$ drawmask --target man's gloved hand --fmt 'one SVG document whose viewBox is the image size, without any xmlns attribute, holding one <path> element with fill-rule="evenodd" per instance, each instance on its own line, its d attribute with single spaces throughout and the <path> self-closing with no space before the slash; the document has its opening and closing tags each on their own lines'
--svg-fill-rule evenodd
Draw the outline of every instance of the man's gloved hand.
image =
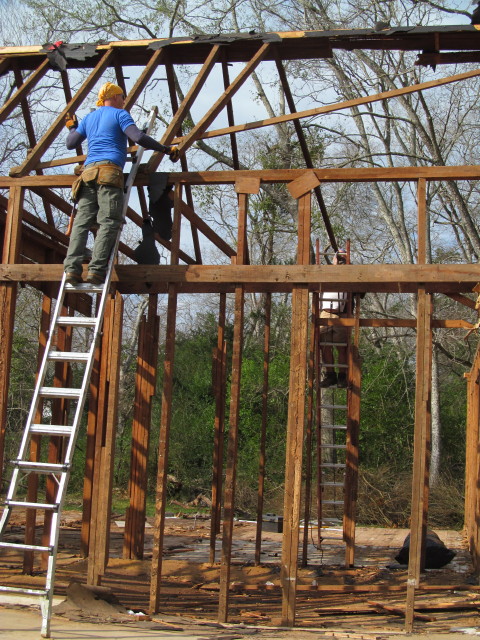
<svg viewBox="0 0 480 640">
<path fill-rule="evenodd" d="M 168 153 L 169 157 L 172 162 L 177 162 L 179 159 L 180 155 L 179 148 L 176 146 L 171 146 L 169 151 Z"/>
<path fill-rule="evenodd" d="M 78 126 L 78 120 L 76 115 L 74 114 L 67 113 L 65 117 L 65 125 L 67 129 L 77 128 Z"/>
</svg>

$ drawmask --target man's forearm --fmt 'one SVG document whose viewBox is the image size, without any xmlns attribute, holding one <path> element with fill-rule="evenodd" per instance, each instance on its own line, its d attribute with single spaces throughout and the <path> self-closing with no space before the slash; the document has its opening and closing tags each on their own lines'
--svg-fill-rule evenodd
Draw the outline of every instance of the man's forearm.
<svg viewBox="0 0 480 640">
<path fill-rule="evenodd" d="M 135 125 L 130 125 L 125 131 L 125 133 L 129 139 L 145 148 L 164 153 L 170 153 L 170 147 L 163 145 L 155 140 L 150 136 L 146 134 L 142 131 Z"/>
</svg>

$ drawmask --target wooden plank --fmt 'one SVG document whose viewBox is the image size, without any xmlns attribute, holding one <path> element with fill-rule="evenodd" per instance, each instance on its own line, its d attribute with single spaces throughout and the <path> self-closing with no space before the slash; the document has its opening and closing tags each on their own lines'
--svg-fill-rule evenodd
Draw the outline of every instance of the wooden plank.
<svg viewBox="0 0 480 640">
<path fill-rule="evenodd" d="M 287 422 L 284 511 L 284 529 L 282 541 L 281 579 L 282 589 L 282 624 L 293 627 L 295 620 L 297 570 L 301 501 L 303 443 L 305 420 L 305 391 L 307 358 L 309 297 L 308 286 L 294 287 L 292 294 L 292 309 L 289 388 L 289 404 Z M 297 263 L 308 264 L 310 257 L 311 206 L 311 196 L 309 191 L 298 200 L 298 236 Z"/>
<path fill-rule="evenodd" d="M 48 130 L 42 137 L 35 147 L 28 154 L 26 159 L 17 167 L 10 169 L 10 176 L 16 177 L 20 177 L 24 176 L 36 167 L 46 149 L 50 146 L 63 128 L 65 117 L 68 112 L 75 112 L 82 103 L 101 76 L 106 67 L 111 63 L 113 55 L 114 55 L 112 50 L 105 53 L 92 72 L 87 78 L 79 89 L 70 103 L 62 110 Z M 44 176 L 36 176 L 40 179 Z"/>
<path fill-rule="evenodd" d="M 312 170 L 298 169 L 260 170 L 240 170 L 184 172 L 169 173 L 168 184 L 178 183 L 195 185 L 218 184 L 233 184 L 243 177 L 259 177 L 262 183 L 269 184 L 290 182 L 300 177 L 307 171 L 313 171 L 320 182 L 396 182 L 417 181 L 422 177 L 429 181 L 456 180 L 475 180 L 480 178 L 480 165 L 466 165 L 462 166 L 435 166 L 427 167 L 421 166 L 374 168 L 317 168 Z M 10 188 L 13 184 L 30 188 L 36 187 L 41 188 L 47 187 L 56 188 L 71 186 L 75 178 L 73 174 L 55 174 L 40 176 L 28 176 L 14 177 L 0 176 L 0 188 Z M 135 186 L 147 186 L 149 178 L 146 174 L 139 173 L 135 181 Z"/>
<path fill-rule="evenodd" d="M 431 374 L 429 377 L 431 354 L 431 304 L 430 295 L 421 288 L 418 293 L 417 310 L 416 377 L 415 414 L 414 447 L 414 455 L 412 481 L 412 494 L 410 548 L 407 587 L 405 630 L 409 633 L 413 628 L 413 619 L 415 590 L 420 581 L 422 534 L 424 518 L 424 505 L 425 495 L 424 490 L 425 472 L 427 461 L 427 450 L 428 430 L 432 427 L 428 422 L 431 387 Z"/>
<path fill-rule="evenodd" d="M 263 127 L 275 125 L 302 118 L 310 118 L 320 115 L 334 112 L 359 106 L 365 104 L 371 104 L 380 101 L 405 95 L 455 82 L 465 80 L 480 75 L 480 68 L 475 70 L 422 83 L 415 84 L 408 87 L 386 91 L 368 96 L 340 102 L 334 104 L 307 110 L 234 126 L 210 131 L 198 137 L 205 139 L 256 129 Z"/>
<path fill-rule="evenodd" d="M 316 188 L 320 183 L 314 171 L 308 171 L 298 178 L 292 182 L 287 185 L 288 190 L 293 198 L 297 199 L 302 196 L 306 193 Z"/>
<path fill-rule="evenodd" d="M 83 487 L 82 522 L 80 541 L 80 553 L 82 557 L 88 557 L 90 538 L 90 525 L 92 517 L 93 507 L 93 489 L 95 458 L 95 447 L 97 424 L 97 418 L 99 419 L 99 413 L 100 395 L 103 391 L 100 387 L 100 363 L 103 344 L 107 342 L 103 331 L 95 351 L 92 372 L 89 385 L 87 427 L 86 431 L 85 464 Z M 105 327 L 106 316 L 105 315 L 104 326 Z"/>
<path fill-rule="evenodd" d="M 209 561 L 213 564 L 215 560 L 215 553 L 216 537 L 220 530 L 222 484 L 223 472 L 225 393 L 226 349 L 225 333 L 226 313 L 226 294 L 221 294 L 217 330 L 217 344 L 214 351 L 213 386 L 215 401 L 214 436 L 213 456 L 212 495 L 210 538 L 210 552 Z"/>
<path fill-rule="evenodd" d="M 266 438 L 268 419 L 268 402 L 269 380 L 270 350 L 271 318 L 271 294 L 266 294 L 265 298 L 264 315 L 265 313 L 264 328 L 263 363 L 262 407 L 260 440 L 259 447 L 258 495 L 257 500 L 257 516 L 255 546 L 255 564 L 260 566 L 261 554 L 262 529 L 266 460 Z"/>
<path fill-rule="evenodd" d="M 215 285 L 236 283 L 262 285 L 287 285 L 284 291 L 296 284 L 308 284 L 313 291 L 321 284 L 324 291 L 340 290 L 349 292 L 388 291 L 416 292 L 421 281 L 428 292 L 470 291 L 480 279 L 480 263 L 469 264 L 444 264 L 410 265 L 390 264 L 326 266 L 302 265 L 220 265 L 157 265 L 115 265 L 113 280 L 124 285 L 146 282 L 173 282 L 179 284 L 208 284 Z M 0 264 L 0 281 L 11 282 L 59 282 L 62 276 L 62 264 L 20 264 Z M 349 324 L 352 319 L 332 320 L 320 320 L 321 324 Z M 399 318 L 397 322 L 407 322 L 411 321 Z"/>
<path fill-rule="evenodd" d="M 248 194 L 258 194 L 260 187 L 260 179 L 256 177 L 246 177 L 238 179 L 235 184 L 235 192 L 239 194 L 241 193 Z"/>
<path fill-rule="evenodd" d="M 425 178 L 421 178 L 418 180 L 417 193 L 417 205 L 418 209 L 417 220 L 418 218 L 417 227 L 417 240 L 418 244 L 417 255 L 417 264 L 425 264 L 427 256 L 427 241 L 428 233 L 427 226 L 426 195 L 426 183 Z"/>
<path fill-rule="evenodd" d="M 2 346 L 0 353 L 0 479 L 3 479 L 3 468 L 6 424 L 7 418 L 8 395 L 12 349 L 12 344 L 15 316 L 17 289 L 17 283 L 0 283 L 0 307 L 3 311 L 0 315 L 0 342 Z M 24 189 L 20 187 L 13 187 L 10 191 L 4 235 L 2 255 L 2 263 L 18 262 L 21 237 L 21 230 L 24 193 Z"/>
<path fill-rule="evenodd" d="M 94 499 L 93 503 L 88 564 L 88 584 L 99 585 L 105 572 L 109 557 L 110 525 L 115 438 L 117 422 L 119 381 L 123 310 L 123 299 L 117 292 L 112 298 L 110 304 L 110 312 L 104 323 L 104 336 L 108 335 L 108 351 L 102 353 L 101 376 L 100 384 L 104 378 L 104 386 L 105 390 L 103 407 L 99 407 L 104 419 L 97 426 L 97 430 L 93 490 Z"/>
<path fill-rule="evenodd" d="M 313 454 L 312 450 L 313 440 L 314 404 L 315 372 L 315 359 L 316 321 L 318 317 L 319 305 L 319 296 L 318 292 L 314 292 L 311 297 L 311 313 L 309 327 L 309 346 L 307 372 L 307 413 L 306 417 L 305 466 L 304 524 L 303 529 L 302 560 L 302 567 L 307 567 L 308 561 L 309 528 L 310 518 L 312 488 L 312 470 L 313 466 L 312 462 Z"/>
<path fill-rule="evenodd" d="M 270 43 L 263 43 L 255 54 L 220 97 L 216 101 L 204 116 L 182 140 L 181 150 L 184 154 L 208 127 L 241 87 L 258 65 L 265 57 L 270 47 Z"/>
<path fill-rule="evenodd" d="M 221 49 L 220 45 L 213 45 L 203 65 L 190 88 L 179 107 L 174 110 L 174 114 L 170 122 L 161 139 L 161 143 L 168 146 L 180 131 L 181 125 L 187 116 L 191 107 L 198 96 L 218 58 Z M 165 154 L 159 152 L 154 152 L 147 164 L 147 172 L 154 172 L 157 168 Z"/>
<path fill-rule="evenodd" d="M 232 159 L 233 169 L 238 170 L 240 165 L 237 140 L 235 132 L 229 135 L 231 151 Z M 230 84 L 230 78 L 227 57 L 227 50 L 225 47 L 223 50 L 222 69 L 222 73 L 224 89 L 226 90 Z M 234 126 L 235 122 L 232 101 L 230 100 L 226 105 L 228 126 Z"/>
<path fill-rule="evenodd" d="M 50 67 L 48 59 L 45 59 L 39 66 L 23 83 L 4 105 L 0 109 L 0 124 L 3 123 L 12 112 L 21 102 L 23 100 L 27 98 L 29 94 L 49 69 Z"/>
<path fill-rule="evenodd" d="M 177 89 L 178 85 L 174 69 L 169 56 L 168 55 L 165 64 L 165 69 L 167 77 L 167 81 L 172 109 L 172 113 L 176 114 L 179 108 L 177 94 Z M 197 226 L 190 221 L 190 227 L 192 238 L 192 242 L 194 249 L 196 262 L 202 264 L 201 250 Z M 190 185 L 185 185 L 185 194 L 188 205 L 193 212 L 194 204 L 192 192 Z M 184 171 L 188 170 L 187 156 L 184 153 L 180 158 L 180 162 L 181 170 Z M 178 132 L 181 133 L 181 127 Z"/>
<path fill-rule="evenodd" d="M 232 355 L 232 365 L 230 396 L 230 406 L 226 472 L 224 488 L 224 513 L 221 564 L 220 569 L 220 586 L 218 612 L 218 622 L 228 622 L 229 591 L 232 547 L 236 473 L 240 414 L 241 371 L 243 347 L 244 297 L 244 289 L 241 285 L 235 287 L 234 328 Z M 247 234 L 247 216 L 248 194 L 239 194 L 238 201 L 238 229 L 237 244 L 238 248 L 237 261 L 241 264 L 245 261 L 247 252 L 246 238 Z"/>
<path fill-rule="evenodd" d="M 361 397 L 361 363 L 358 346 L 351 344 L 347 354 L 349 359 L 348 376 L 347 403 L 348 407 L 347 414 L 347 424 L 345 486 L 345 507 L 343 521 L 343 535 L 345 543 L 345 567 L 354 567 L 355 546 L 356 508 L 358 493 L 359 438 Z"/>
<path fill-rule="evenodd" d="M 172 411 L 173 389 L 173 373 L 175 349 L 176 316 L 177 304 L 177 292 L 174 284 L 169 284 L 166 331 L 165 351 L 163 371 L 163 382 L 158 457 L 155 515 L 149 607 L 151 613 L 158 612 L 160 596 L 163 544 L 167 495 L 167 483 L 169 439 Z M 175 187 L 174 214 L 172 233 L 172 244 L 171 261 L 173 265 L 178 264 L 181 226 L 181 210 L 182 188 L 180 184 Z"/>
<path fill-rule="evenodd" d="M 465 502 L 464 513 L 465 531 L 474 567 L 478 574 L 480 568 L 480 550 L 477 544 L 477 535 L 478 527 L 476 514 L 477 508 L 478 456 L 480 409 L 480 388 L 479 384 L 480 374 L 480 345 L 478 345 L 470 372 L 465 375 L 467 382 L 467 397 L 466 436 L 465 448 L 466 452 L 465 465 Z"/>
</svg>

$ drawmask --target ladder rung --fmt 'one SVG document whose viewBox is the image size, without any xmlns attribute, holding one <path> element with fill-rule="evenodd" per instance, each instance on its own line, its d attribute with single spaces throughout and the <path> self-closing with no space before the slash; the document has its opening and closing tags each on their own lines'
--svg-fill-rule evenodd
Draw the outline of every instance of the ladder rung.
<svg viewBox="0 0 480 640">
<path fill-rule="evenodd" d="M 45 589 L 41 590 L 37 589 L 29 589 L 17 587 L 0 586 L 0 591 L 4 592 L 13 593 L 20 593 L 30 595 L 46 596 L 49 592 Z"/>
<path fill-rule="evenodd" d="M 50 463 L 37 462 L 18 460 L 13 460 L 12 464 L 25 471 L 29 471 L 46 474 L 53 473 L 61 473 L 67 471 L 70 466 L 66 464 Z"/>
<path fill-rule="evenodd" d="M 327 463 L 321 462 L 320 465 L 321 467 L 328 468 L 336 468 L 340 469 L 341 468 L 345 469 L 346 468 L 346 464 L 344 463 Z"/>
<path fill-rule="evenodd" d="M 320 404 L 320 408 L 331 409 L 347 410 L 347 405 L 327 404 Z"/>
<path fill-rule="evenodd" d="M 97 317 L 78 316 L 58 316 L 56 323 L 63 326 L 87 326 L 89 327 L 97 325 Z"/>
<path fill-rule="evenodd" d="M 346 425 L 332 424 L 322 424 L 320 425 L 322 429 L 345 430 L 347 429 Z"/>
<path fill-rule="evenodd" d="M 325 487 L 343 487 L 345 483 L 341 482 L 342 483 L 336 482 L 330 482 L 326 481 L 328 482 L 322 482 L 321 481 L 320 486 Z"/>
<path fill-rule="evenodd" d="M 27 502 L 5 499 L 5 505 L 9 507 L 19 507 L 37 509 L 41 509 L 55 511 L 58 509 L 59 504 L 41 503 Z"/>
<path fill-rule="evenodd" d="M 68 398 L 75 399 L 80 397 L 81 393 L 81 388 L 73 388 L 51 387 L 41 387 L 39 392 L 41 397 L 48 398 Z"/>
<path fill-rule="evenodd" d="M 29 430 L 31 434 L 68 436 L 72 434 L 73 427 L 69 425 L 32 424 Z"/>
<path fill-rule="evenodd" d="M 65 283 L 65 290 L 68 290 L 70 292 L 84 293 L 91 292 L 95 292 L 99 293 L 103 292 L 104 285 L 102 284 L 98 285 L 94 285 L 90 283 L 85 282 L 77 285 L 72 285 L 68 283 Z"/>
<path fill-rule="evenodd" d="M 0 548 L 8 548 L 28 550 L 34 551 L 45 552 L 50 552 L 54 549 L 50 546 L 32 545 L 17 543 L 6 542 L 0 541 Z"/>
<path fill-rule="evenodd" d="M 322 449 L 346 449 L 346 445 L 344 444 L 328 444 L 322 443 L 321 446 Z"/>
<path fill-rule="evenodd" d="M 329 346 L 342 347 L 346 347 L 349 345 L 345 342 L 330 342 L 320 341 L 320 346 Z"/>
<path fill-rule="evenodd" d="M 339 501 L 333 500 L 322 500 L 322 504 L 339 505 L 343 505 L 344 503 L 344 501 L 343 500 Z"/>
<path fill-rule="evenodd" d="M 89 354 L 88 352 L 69 352 L 55 351 L 51 351 L 48 356 L 48 359 L 54 361 L 74 361 L 79 362 L 88 360 Z"/>
</svg>

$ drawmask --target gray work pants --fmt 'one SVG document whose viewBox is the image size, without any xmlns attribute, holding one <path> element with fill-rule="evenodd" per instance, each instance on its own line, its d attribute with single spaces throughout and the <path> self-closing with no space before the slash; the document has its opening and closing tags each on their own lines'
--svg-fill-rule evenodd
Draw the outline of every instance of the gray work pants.
<svg viewBox="0 0 480 640">
<path fill-rule="evenodd" d="M 82 274 L 82 264 L 85 259 L 85 252 L 89 230 L 93 225 L 98 224 L 98 229 L 93 248 L 92 257 L 87 270 L 100 276 L 105 275 L 109 257 L 114 244 L 118 230 L 122 223 L 123 197 L 123 189 L 107 185 L 100 185 L 95 181 L 82 183 L 78 207 L 73 226 L 66 258 L 64 262 L 65 271 L 71 273 Z"/>
</svg>

